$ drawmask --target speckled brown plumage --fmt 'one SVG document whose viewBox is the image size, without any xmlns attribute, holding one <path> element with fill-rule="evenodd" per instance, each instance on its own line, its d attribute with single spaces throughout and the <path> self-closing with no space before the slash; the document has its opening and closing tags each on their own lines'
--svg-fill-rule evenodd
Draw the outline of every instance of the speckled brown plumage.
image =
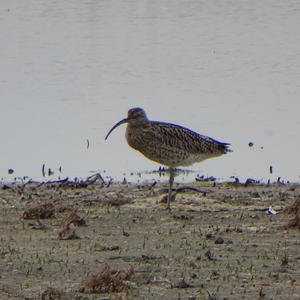
<svg viewBox="0 0 300 300">
<path fill-rule="evenodd" d="M 128 117 L 120 121 L 112 127 L 105 139 L 107 139 L 110 134 L 115 128 L 124 123 L 128 123 L 126 130 L 126 138 L 129 145 L 140 152 L 148 158 L 161 164 L 168 166 L 170 169 L 170 184 L 168 204 L 169 209 L 169 203 L 171 190 L 174 177 L 174 168 L 181 166 L 186 166 L 210 158 L 219 156 L 229 151 L 228 147 L 229 143 L 223 143 L 206 136 L 197 133 L 187 128 L 177 125 L 169 123 L 154 121 L 150 121 L 147 117 L 143 109 L 139 108 L 133 108 L 128 111 Z"/>
<path fill-rule="evenodd" d="M 205 159 L 221 155 L 227 152 L 227 144 L 221 143 L 207 137 L 198 134 L 186 128 L 176 125 L 166 123 L 149 121 L 148 123 L 141 126 L 131 126 L 129 122 L 126 131 L 126 138 L 129 145 L 140 152 L 148 158 L 161 164 L 171 167 L 187 166 L 195 162 L 199 162 Z"/>
</svg>

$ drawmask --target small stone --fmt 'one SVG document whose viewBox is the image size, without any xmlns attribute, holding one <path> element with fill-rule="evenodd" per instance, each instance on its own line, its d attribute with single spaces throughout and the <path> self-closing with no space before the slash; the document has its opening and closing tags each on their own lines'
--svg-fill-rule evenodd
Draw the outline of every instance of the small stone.
<svg viewBox="0 0 300 300">
<path fill-rule="evenodd" d="M 252 192 L 252 197 L 255 198 L 259 198 L 260 196 L 261 195 L 257 192 Z"/>
<path fill-rule="evenodd" d="M 215 241 L 215 244 L 223 244 L 224 243 L 224 239 L 222 237 L 218 237 Z"/>
<path fill-rule="evenodd" d="M 131 235 L 123 229 L 122 232 L 123 236 L 126 236 L 127 237 Z"/>
<path fill-rule="evenodd" d="M 207 233 L 206 235 L 206 239 L 213 239 L 216 237 L 211 233 Z"/>
<path fill-rule="evenodd" d="M 191 285 L 187 283 L 184 279 L 182 279 L 173 287 L 182 289 L 187 288 L 193 287 Z"/>
</svg>

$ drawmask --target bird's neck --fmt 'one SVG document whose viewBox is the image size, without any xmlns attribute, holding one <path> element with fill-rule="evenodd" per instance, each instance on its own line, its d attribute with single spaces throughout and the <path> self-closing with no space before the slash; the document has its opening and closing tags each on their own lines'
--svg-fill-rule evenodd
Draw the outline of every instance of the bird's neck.
<svg viewBox="0 0 300 300">
<path fill-rule="evenodd" d="M 148 119 L 140 119 L 136 120 L 131 120 L 128 122 L 128 126 L 127 127 L 134 129 L 141 128 L 149 126 L 150 122 Z"/>
</svg>

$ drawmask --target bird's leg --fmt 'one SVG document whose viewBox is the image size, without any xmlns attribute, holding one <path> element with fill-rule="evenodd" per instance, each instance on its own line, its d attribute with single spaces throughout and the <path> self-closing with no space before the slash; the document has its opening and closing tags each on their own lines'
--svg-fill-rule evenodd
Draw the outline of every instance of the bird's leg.
<svg viewBox="0 0 300 300">
<path fill-rule="evenodd" d="M 172 193 L 172 188 L 174 180 L 174 175 L 175 171 L 174 169 L 170 167 L 169 170 L 170 173 L 169 178 L 169 189 L 168 194 L 167 205 L 167 209 L 170 210 L 171 210 L 170 205 Z"/>
</svg>

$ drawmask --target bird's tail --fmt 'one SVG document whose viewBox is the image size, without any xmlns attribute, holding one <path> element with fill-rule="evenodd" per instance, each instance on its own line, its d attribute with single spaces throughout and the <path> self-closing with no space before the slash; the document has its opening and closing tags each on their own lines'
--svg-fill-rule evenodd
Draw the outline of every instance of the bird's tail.
<svg viewBox="0 0 300 300">
<path fill-rule="evenodd" d="M 231 144 L 229 143 L 221 143 L 221 148 L 224 152 L 225 153 L 232 152 L 234 151 L 230 148 Z"/>
</svg>

